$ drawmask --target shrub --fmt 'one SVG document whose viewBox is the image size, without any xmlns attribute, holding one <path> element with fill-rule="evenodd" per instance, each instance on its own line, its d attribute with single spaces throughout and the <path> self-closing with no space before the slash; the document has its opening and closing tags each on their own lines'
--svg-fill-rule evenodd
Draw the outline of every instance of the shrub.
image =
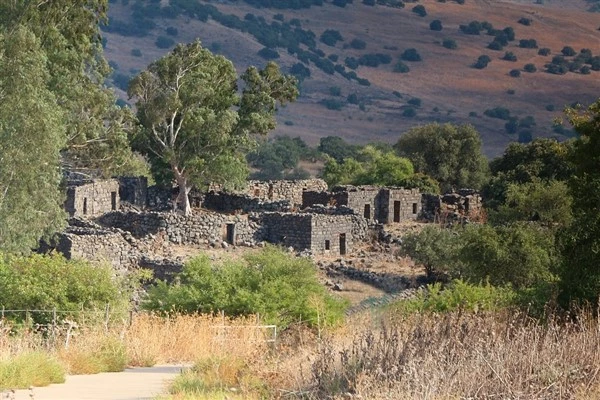
<svg viewBox="0 0 600 400">
<path fill-rule="evenodd" d="M 519 47 L 524 48 L 528 48 L 533 49 L 538 47 L 537 45 L 537 41 L 534 39 L 521 39 L 519 42 Z"/>
<path fill-rule="evenodd" d="M 491 60 L 491 58 L 489 56 L 485 55 L 480 55 L 477 60 L 473 65 L 473 67 L 479 69 L 485 69 Z"/>
<path fill-rule="evenodd" d="M 359 62 L 356 58 L 352 57 L 347 57 L 344 62 L 346 66 L 347 67 L 351 69 L 355 69 L 359 67 Z"/>
<path fill-rule="evenodd" d="M 501 107 L 496 107 L 492 109 L 488 109 L 484 111 L 484 115 L 485 115 L 492 118 L 496 118 L 504 120 L 509 120 L 510 116 L 510 112 L 507 108 Z"/>
<path fill-rule="evenodd" d="M 402 115 L 403 117 L 412 118 L 416 116 L 416 111 L 414 108 L 410 107 L 403 109 Z"/>
<path fill-rule="evenodd" d="M 131 55 L 135 57 L 141 57 L 142 55 L 142 53 L 140 49 L 139 49 L 136 48 L 131 50 Z"/>
<path fill-rule="evenodd" d="M 168 27 L 166 30 L 166 32 L 168 35 L 176 37 L 178 34 L 178 29 L 174 27 Z"/>
<path fill-rule="evenodd" d="M 482 284 L 470 284 L 460 280 L 453 280 L 448 286 L 444 287 L 439 283 L 428 285 L 426 290 L 420 291 L 416 298 L 397 302 L 389 306 L 390 311 L 394 312 L 407 313 L 423 312 L 438 313 L 450 312 L 458 310 L 471 312 L 490 311 L 498 311 L 513 306 L 518 300 L 517 293 L 508 287 L 497 287 L 493 286 L 488 283 Z"/>
<path fill-rule="evenodd" d="M 455 269 L 455 265 L 459 248 L 459 243 L 455 232 L 435 225 L 427 225 L 419 233 L 411 233 L 403 237 L 402 245 L 399 251 L 399 255 L 411 257 L 415 263 L 424 267 L 425 271 L 429 277 L 439 276 L 443 276 L 448 274 Z"/>
<path fill-rule="evenodd" d="M 407 73 L 411 70 L 410 69 L 406 64 L 401 61 L 398 61 L 395 65 L 393 69 L 393 72 L 400 73 Z"/>
<path fill-rule="evenodd" d="M 519 132 L 518 138 L 518 142 L 521 143 L 530 143 L 533 139 L 533 135 L 531 131 L 529 130 L 523 130 Z"/>
<path fill-rule="evenodd" d="M 357 94 L 355 93 L 353 93 L 347 96 L 347 102 L 350 104 L 357 104 L 359 103 L 359 99 Z"/>
<path fill-rule="evenodd" d="M 341 94 L 341 88 L 336 86 L 333 86 L 329 88 L 329 93 L 333 96 L 340 96 Z"/>
<path fill-rule="evenodd" d="M 531 63 L 529 63 L 524 66 L 524 71 L 529 73 L 533 73 L 537 71 L 537 69 L 535 65 Z"/>
<path fill-rule="evenodd" d="M 259 50 L 257 54 L 261 57 L 267 60 L 271 60 L 276 59 L 280 57 L 279 53 L 275 50 L 271 49 L 267 47 L 262 48 L 264 49 Z"/>
<path fill-rule="evenodd" d="M 519 19 L 518 22 L 519 23 L 526 26 L 530 26 L 532 22 L 532 20 L 528 18 L 523 17 Z"/>
<path fill-rule="evenodd" d="M 0 362 L 0 391 L 11 389 L 25 389 L 34 386 L 46 386 L 53 383 L 63 383 L 65 380 L 65 371 L 58 361 L 53 357 L 41 352 L 26 352 Z"/>
<path fill-rule="evenodd" d="M 423 5 L 419 4 L 420 5 L 417 5 L 412 8 L 412 12 L 420 16 L 421 17 L 425 17 L 427 14 L 425 7 Z"/>
<path fill-rule="evenodd" d="M 538 55 L 546 56 L 550 55 L 551 51 L 551 49 L 549 48 L 540 48 L 538 51 Z"/>
<path fill-rule="evenodd" d="M 575 50 L 571 47 L 569 46 L 565 46 L 561 51 L 562 55 L 570 57 L 570 56 L 574 56 L 577 54 Z"/>
<path fill-rule="evenodd" d="M 498 51 L 503 49 L 503 46 L 501 42 L 495 40 L 491 42 L 487 47 L 489 49 Z"/>
<path fill-rule="evenodd" d="M 109 267 L 94 266 L 82 261 L 67 260 L 63 257 L 58 255 L 47 256 L 39 255 L 32 255 L 28 257 L 0 256 L 0 304 L 7 309 L 51 310 L 55 308 L 61 311 L 97 310 L 103 310 L 108 303 L 115 312 L 122 311 L 127 307 L 131 290 L 127 288 L 126 283 L 123 279 L 113 278 L 114 271 Z M 32 313 L 33 321 L 39 323 L 47 323 L 53 315 Z"/>
<path fill-rule="evenodd" d="M 320 41 L 329 46 L 335 46 L 338 41 L 342 41 L 344 40 L 342 36 L 339 31 L 329 29 L 324 31 L 320 37 Z"/>
<path fill-rule="evenodd" d="M 448 49 L 457 49 L 457 44 L 455 40 L 446 38 L 448 39 L 444 39 L 442 43 L 443 47 L 444 47 Z"/>
<path fill-rule="evenodd" d="M 350 42 L 350 46 L 355 49 L 360 50 L 365 49 L 366 47 L 366 42 L 360 39 L 356 38 Z"/>
<path fill-rule="evenodd" d="M 156 47 L 163 49 L 166 49 L 172 47 L 175 43 L 173 39 L 163 36 L 158 36 L 155 42 Z"/>
<path fill-rule="evenodd" d="M 245 254 L 241 261 L 227 261 L 220 265 L 213 265 L 207 255 L 202 255 L 187 262 L 181 273 L 177 275 L 178 283 L 170 285 L 164 282 L 159 282 L 156 287 L 150 289 L 144 307 L 151 310 L 212 313 L 222 309 L 228 315 L 244 315 L 260 313 L 265 322 L 277 324 L 284 327 L 294 322 L 302 321 L 314 326 L 320 323 L 327 326 L 334 324 L 342 319 L 346 303 L 330 296 L 319 282 L 314 266 L 309 259 L 296 257 L 275 247 L 270 246 L 260 251 Z"/>
<path fill-rule="evenodd" d="M 408 101 L 407 103 L 414 106 L 419 107 L 421 106 L 422 102 L 420 98 L 413 98 L 409 100 Z"/>
<path fill-rule="evenodd" d="M 436 19 L 437 20 L 433 20 L 430 24 L 430 30 L 437 31 L 442 31 L 443 28 L 442 23 L 441 21 Z"/>
<path fill-rule="evenodd" d="M 555 111 L 555 106 L 553 104 L 549 104 L 545 106 L 546 111 L 551 111 L 549 112 Z"/>
<path fill-rule="evenodd" d="M 296 63 L 291 67 L 290 72 L 291 74 L 295 76 L 301 81 L 311 76 L 311 74 L 310 69 L 303 64 L 301 63 Z"/>
<path fill-rule="evenodd" d="M 512 69 L 509 73 L 510 76 L 515 78 L 520 77 L 521 73 L 520 70 L 516 69 Z"/>
<path fill-rule="evenodd" d="M 401 55 L 401 59 L 405 61 L 417 62 L 422 60 L 421 56 L 415 48 L 409 48 L 404 51 Z"/>
<path fill-rule="evenodd" d="M 517 59 L 516 55 L 512 52 L 505 52 L 505 54 L 502 58 L 502 59 L 507 61 L 516 62 L 517 60 Z"/>
</svg>

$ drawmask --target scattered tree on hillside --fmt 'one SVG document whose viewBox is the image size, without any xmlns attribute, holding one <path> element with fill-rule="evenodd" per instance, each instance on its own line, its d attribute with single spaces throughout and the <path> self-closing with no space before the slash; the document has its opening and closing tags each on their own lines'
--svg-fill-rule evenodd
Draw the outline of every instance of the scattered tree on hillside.
<svg viewBox="0 0 600 400">
<path fill-rule="evenodd" d="M 411 160 L 417 172 L 425 173 L 438 181 L 443 191 L 464 188 L 480 188 L 487 178 L 488 168 L 487 161 L 481 150 L 481 139 L 478 132 L 471 125 L 435 124 L 428 124 L 410 130 L 401 136 L 395 146 L 396 150 L 401 157 L 406 157 Z"/>
<path fill-rule="evenodd" d="M 264 135 L 275 127 L 276 102 L 294 101 L 298 93 L 295 79 L 281 74 L 278 65 L 269 62 L 262 71 L 250 66 L 240 78 L 246 84 L 240 98 L 237 88 L 238 76 L 232 63 L 224 57 L 214 55 L 197 41 L 186 45 L 178 45 L 172 52 L 151 64 L 148 68 L 131 81 L 129 95 L 136 98 L 137 114 L 142 128 L 133 139 L 133 145 L 149 157 L 156 175 L 165 174 L 168 179 L 174 179 L 179 187 L 178 205 L 186 214 L 190 213 L 188 194 L 193 185 L 202 186 L 212 181 L 225 182 L 229 184 L 239 183 L 246 177 L 247 169 L 244 154 L 254 143 L 253 134 Z"/>
</svg>

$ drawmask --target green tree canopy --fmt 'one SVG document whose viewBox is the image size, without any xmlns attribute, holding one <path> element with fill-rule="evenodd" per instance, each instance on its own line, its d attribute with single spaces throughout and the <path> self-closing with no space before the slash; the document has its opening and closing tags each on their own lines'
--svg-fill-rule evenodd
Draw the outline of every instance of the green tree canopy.
<svg viewBox="0 0 600 400">
<path fill-rule="evenodd" d="M 0 1 L 0 29 L 10 36 L 21 27 L 26 27 L 39 41 L 39 48 L 45 57 L 45 65 L 49 73 L 49 79 L 44 83 L 56 98 L 55 104 L 65 113 L 66 139 L 61 157 L 68 168 L 93 168 L 108 176 L 128 170 L 136 159 L 131 154 L 127 139 L 128 128 L 132 126 L 130 112 L 115 105 L 116 97 L 103 83 L 111 71 L 103 55 L 99 25 L 106 20 L 107 0 L 54 0 L 50 1 Z"/>
<path fill-rule="evenodd" d="M 133 140 L 134 147 L 151 159 L 154 172 L 175 180 L 180 188 L 178 203 L 185 214 L 190 212 L 188 193 L 193 185 L 202 186 L 212 181 L 233 184 L 241 182 L 247 176 L 247 166 L 244 153 L 253 147 L 255 134 L 263 135 L 275 128 L 276 102 L 294 101 L 298 94 L 295 78 L 282 75 L 277 64 L 270 62 L 262 71 L 252 66 L 240 77 L 245 84 L 241 97 L 238 93 L 238 76 L 232 63 L 222 56 L 214 55 L 196 41 L 186 45 L 180 44 L 169 54 L 154 62 L 131 81 L 128 94 L 136 99 L 137 114 L 142 127 Z"/>
<path fill-rule="evenodd" d="M 0 251 L 26 252 L 37 246 L 39 237 L 53 233 L 63 225 L 66 219 L 62 207 L 63 198 L 59 187 L 61 176 L 59 165 L 59 152 L 65 144 L 65 118 L 61 108 L 56 105 L 56 96 L 46 87 L 50 78 L 45 54 L 36 36 L 26 27 L 20 26 L 0 34 Z"/>
<path fill-rule="evenodd" d="M 484 187 L 482 192 L 486 206 L 491 209 L 495 209 L 506 202 L 506 194 L 510 184 L 522 184 L 536 182 L 565 181 L 570 177 L 573 171 L 573 164 L 570 158 L 573 148 L 573 141 L 559 142 L 553 139 L 537 138 L 528 144 L 512 143 L 507 147 L 502 156 L 491 161 L 490 166 L 492 177 Z"/>
<path fill-rule="evenodd" d="M 341 163 L 330 157 L 326 163 L 323 172 L 323 177 L 330 186 L 342 184 L 365 185 L 396 186 L 401 186 L 406 180 L 414 175 L 414 170 L 411 162 L 405 158 L 399 157 L 392 152 L 384 152 L 370 145 L 364 148 L 357 153 L 357 158 L 347 158 Z"/>
<path fill-rule="evenodd" d="M 600 204 L 599 200 L 600 193 L 600 99 L 585 110 L 572 109 L 567 111 L 567 115 L 576 132 L 581 136 L 575 141 L 571 160 L 574 164 L 574 171 L 568 183 L 573 200 L 573 207 L 574 223 L 559 236 L 562 250 L 563 260 L 561 271 L 562 302 L 566 305 L 575 300 L 582 300 L 597 304 L 600 294 Z"/>
<path fill-rule="evenodd" d="M 481 139 L 478 132 L 470 125 L 439 124 L 435 123 L 413 128 L 401 136 L 395 146 L 398 155 L 407 158 L 412 161 L 416 171 L 426 174 L 437 180 L 442 190 L 447 191 L 452 189 L 469 188 L 479 189 L 486 180 L 488 172 L 487 161 L 481 151 Z"/>
</svg>

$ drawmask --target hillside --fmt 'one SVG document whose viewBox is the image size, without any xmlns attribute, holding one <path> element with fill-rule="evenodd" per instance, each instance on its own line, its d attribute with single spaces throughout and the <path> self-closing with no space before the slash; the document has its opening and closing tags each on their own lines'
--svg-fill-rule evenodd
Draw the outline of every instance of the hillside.
<svg viewBox="0 0 600 400">
<path fill-rule="evenodd" d="M 586 11 L 592 3 L 581 0 L 554 0 L 506 1 L 466 0 L 464 4 L 455 1 L 423 0 L 397 8 L 379 4 L 369 6 L 369 2 L 336 0 L 302 9 L 257 8 L 244 1 L 161 0 L 139 1 L 116 0 L 109 5 L 110 24 L 106 29 L 106 55 L 115 69 L 115 84 L 123 88 L 129 77 L 166 52 L 176 42 L 189 42 L 198 37 L 209 48 L 230 58 L 240 71 L 251 65 L 264 65 L 267 60 L 256 53 L 263 50 L 263 56 L 277 57 L 284 70 L 307 75 L 304 65 L 311 73 L 303 80 L 299 101 L 280 110 L 278 119 L 280 123 L 275 133 L 302 137 L 314 145 L 322 136 L 339 135 L 354 143 L 373 141 L 395 142 L 401 133 L 413 126 L 434 121 L 473 124 L 483 136 L 485 153 L 491 156 L 500 153 L 508 142 L 540 136 L 568 137 L 570 132 L 553 129 L 553 119 L 561 116 L 563 107 L 577 102 L 589 104 L 600 96 L 600 49 L 599 14 Z M 497 51 L 486 47 L 506 29 L 515 36 Z M 402 61 L 408 72 L 396 72 L 400 58 L 407 49 L 416 49 L 404 56 L 418 55 L 422 61 Z M 478 69 L 472 66 L 482 54 L 490 57 L 486 68 Z M 559 58 L 562 54 L 564 47 L 572 48 L 576 54 Z M 442 30 L 431 30 L 433 20 L 440 20 Z M 478 34 L 464 33 L 474 26 L 482 30 Z M 548 73 L 546 65 L 554 60 L 554 73 Z M 525 64 L 533 64 L 536 72 L 525 72 Z M 483 113 L 496 108 L 495 119 Z M 551 49 L 547 55 L 538 54 L 541 48 Z M 295 3 L 320 3 L 316 0 Z"/>
</svg>

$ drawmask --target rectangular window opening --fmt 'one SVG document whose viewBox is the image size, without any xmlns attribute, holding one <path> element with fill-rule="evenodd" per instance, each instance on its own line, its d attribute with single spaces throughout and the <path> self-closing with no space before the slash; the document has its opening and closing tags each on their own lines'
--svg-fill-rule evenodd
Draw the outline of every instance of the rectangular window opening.
<svg viewBox="0 0 600 400">
<path fill-rule="evenodd" d="M 88 207 L 87 200 L 89 199 L 85 198 L 83 200 L 83 209 L 82 211 L 83 215 L 87 215 L 88 211 Z"/>
<path fill-rule="evenodd" d="M 330 250 L 330 240 L 325 240 L 325 250 Z"/>
<path fill-rule="evenodd" d="M 418 208 L 418 207 L 417 203 L 413 203 L 412 206 L 412 212 L 413 214 L 417 214 Z"/>
<path fill-rule="evenodd" d="M 111 210 L 113 211 L 117 210 L 117 192 L 111 192 Z"/>
</svg>

